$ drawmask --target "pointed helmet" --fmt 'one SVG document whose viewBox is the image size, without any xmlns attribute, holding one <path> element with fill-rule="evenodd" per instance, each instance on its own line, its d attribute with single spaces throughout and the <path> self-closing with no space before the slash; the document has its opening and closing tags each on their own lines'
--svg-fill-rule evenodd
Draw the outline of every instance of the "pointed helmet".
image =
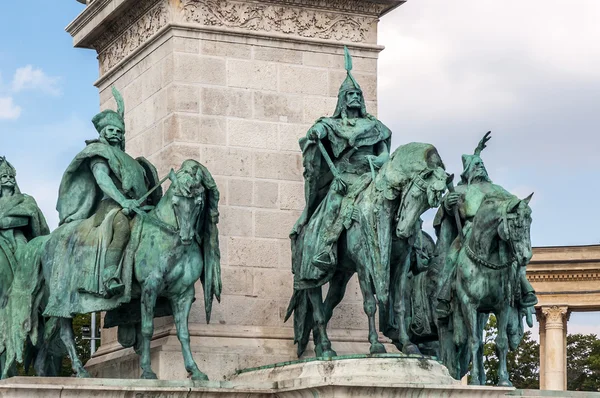
<svg viewBox="0 0 600 398">
<path fill-rule="evenodd" d="M 2 175 L 6 174 L 12 177 L 16 177 L 16 169 L 7 161 L 5 157 L 0 156 L 0 175 Z"/>
<path fill-rule="evenodd" d="M 350 91 L 358 91 L 362 94 L 362 90 L 360 86 L 352 74 L 353 65 L 352 58 L 347 47 L 344 45 L 345 61 L 345 67 L 347 74 L 346 78 L 340 87 L 338 94 L 338 100 L 335 112 L 333 116 L 335 118 L 340 117 L 344 117 L 346 109 L 346 94 Z M 363 97 L 363 104 L 361 112 L 363 117 L 367 115 L 366 109 Z"/>
</svg>

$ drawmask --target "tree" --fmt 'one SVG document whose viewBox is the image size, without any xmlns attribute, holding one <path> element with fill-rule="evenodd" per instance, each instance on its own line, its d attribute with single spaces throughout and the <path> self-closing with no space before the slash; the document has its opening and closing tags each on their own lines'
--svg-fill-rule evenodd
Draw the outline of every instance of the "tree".
<svg viewBox="0 0 600 398">
<path fill-rule="evenodd" d="M 594 334 L 576 334 L 567 336 L 567 385 L 569 390 L 590 391 L 598 391 L 600 388 L 600 339 Z"/>
<path fill-rule="evenodd" d="M 526 331 L 517 349 L 508 353 L 507 358 L 507 367 L 511 381 L 516 388 L 525 389 L 535 389 L 539 388 L 539 344 L 531 338 L 531 331 Z M 487 384 L 496 385 L 498 382 L 498 358 L 496 354 L 495 341 L 497 334 L 496 317 L 491 315 L 484 330 L 484 366 L 487 378 Z"/>
</svg>

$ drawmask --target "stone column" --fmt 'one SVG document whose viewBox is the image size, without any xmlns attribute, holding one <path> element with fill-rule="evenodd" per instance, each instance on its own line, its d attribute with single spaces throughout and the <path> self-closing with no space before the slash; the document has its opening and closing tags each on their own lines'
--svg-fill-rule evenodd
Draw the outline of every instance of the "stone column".
<svg viewBox="0 0 600 398">
<path fill-rule="evenodd" d="M 570 312 L 567 306 L 550 306 L 548 307 L 541 307 L 537 312 L 539 321 L 541 318 L 540 327 L 540 388 L 544 390 L 566 390 L 566 337 L 567 323 Z"/>
<path fill-rule="evenodd" d="M 205 325 L 200 284 L 190 320 L 193 350 L 199 365 L 212 379 L 220 379 L 238 369 L 295 359 L 292 322 L 282 323 L 292 289 L 291 258 L 288 235 L 304 204 L 302 160 L 297 141 L 318 117 L 334 113 L 339 85 L 345 79 L 343 45 L 348 45 L 354 57 L 354 75 L 363 88 L 369 113 L 377 114 L 377 57 L 383 48 L 377 44 L 377 24 L 380 17 L 405 1 L 395 0 L 93 0 L 67 29 L 77 47 L 92 48 L 98 53 L 100 78 L 95 84 L 99 89 L 101 110 L 114 106 L 110 88 L 114 85 L 123 93 L 126 106 L 127 151 L 134 156 L 145 156 L 157 166 L 161 177 L 188 157 L 197 159 L 211 169 L 221 192 L 219 227 L 224 291 L 221 304 L 215 303 L 211 325 Z M 368 351 L 366 318 L 357 284 L 352 282 L 330 325 L 335 348 L 340 354 Z M 108 377 L 138 377 L 137 356 L 117 345 L 115 331 L 103 331 L 103 344 L 88 366 L 94 375 Z M 172 322 L 166 318 L 157 328 L 153 345 L 153 368 L 160 378 L 182 378 L 186 375 Z"/>
</svg>

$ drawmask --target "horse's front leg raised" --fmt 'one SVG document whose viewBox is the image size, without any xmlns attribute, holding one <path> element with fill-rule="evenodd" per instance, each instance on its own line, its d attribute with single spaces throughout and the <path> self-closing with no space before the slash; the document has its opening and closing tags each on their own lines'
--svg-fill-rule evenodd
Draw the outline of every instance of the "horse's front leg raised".
<svg viewBox="0 0 600 398">
<path fill-rule="evenodd" d="M 142 370 L 141 379 L 157 379 L 157 375 L 152 370 L 151 366 L 150 345 L 154 330 L 154 325 L 153 321 L 154 315 L 154 310 L 161 283 L 159 278 L 150 275 L 147 280 L 143 283 L 141 301 L 141 307 L 142 323 L 141 330 L 142 338 L 140 363 Z"/>
<path fill-rule="evenodd" d="M 371 284 L 370 280 L 361 267 L 358 267 L 358 272 L 360 288 L 363 296 L 363 305 L 365 313 L 368 317 L 369 327 L 369 342 L 371 343 L 370 350 L 370 354 L 379 354 L 386 353 L 386 350 L 383 344 L 379 342 L 375 320 L 375 316 L 377 308 L 377 304 Z"/>
<path fill-rule="evenodd" d="M 175 323 L 177 331 L 177 335 L 182 347 L 182 352 L 184 360 L 185 368 L 191 376 L 192 380 L 200 380 L 204 381 L 208 380 L 207 375 L 200 371 L 192 355 L 190 345 L 190 338 L 188 324 L 189 315 L 191 307 L 195 294 L 194 286 L 192 285 L 182 295 L 170 299 L 173 310 Z"/>
<path fill-rule="evenodd" d="M 498 333 L 495 341 L 496 345 L 496 351 L 498 358 L 498 375 L 499 379 L 498 386 L 512 386 L 512 383 L 510 382 L 507 370 L 508 337 L 507 335 L 508 321 L 510 314 L 510 309 L 508 305 L 497 314 L 497 321 Z"/>
<path fill-rule="evenodd" d="M 331 357 L 338 356 L 336 352 L 331 349 L 331 342 L 328 337 L 326 330 L 327 324 L 322 296 L 322 292 L 320 287 L 316 288 L 307 289 L 307 294 L 313 310 L 313 316 L 314 324 L 313 335 L 315 347 L 315 352 L 317 357 Z"/>
<path fill-rule="evenodd" d="M 72 365 L 72 369 L 76 374 L 77 377 L 84 378 L 90 377 L 90 375 L 84 368 L 82 363 L 77 354 L 75 345 L 73 328 L 72 327 L 72 318 L 59 318 L 60 332 L 60 337 L 67 350 L 68 354 L 71 359 Z"/>
</svg>

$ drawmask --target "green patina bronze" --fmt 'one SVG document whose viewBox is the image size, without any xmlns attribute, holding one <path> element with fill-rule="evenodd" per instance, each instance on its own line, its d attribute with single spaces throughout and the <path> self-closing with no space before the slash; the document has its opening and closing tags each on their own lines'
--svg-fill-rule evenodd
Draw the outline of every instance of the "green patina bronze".
<svg viewBox="0 0 600 398">
<path fill-rule="evenodd" d="M 472 360 L 471 380 L 472 384 L 486 384 L 482 360 L 482 332 L 490 312 L 498 318 L 498 335 L 496 342 L 499 359 L 499 385 L 511 385 L 506 367 L 506 352 L 517 347 L 523 335 L 522 317 L 526 315 L 528 324 L 532 326 L 531 309 L 537 302 L 533 288 L 526 279 L 526 267 L 532 255 L 530 236 L 531 210 L 528 204 L 531 197 L 521 200 L 490 180 L 480 155 L 490 137 L 489 131 L 479 143 L 473 155 L 462 155 L 463 171 L 459 185 L 445 197 L 434 221 L 438 238 L 436 250 L 441 271 L 436 308 L 440 341 L 440 356 L 455 378 L 461 378 L 468 370 L 468 364 Z"/>
<path fill-rule="evenodd" d="M 364 301 L 364 309 L 369 319 L 370 353 L 382 353 L 386 350 L 378 340 L 375 318 L 378 301 L 382 304 L 388 303 L 392 238 L 406 239 L 413 233 L 415 222 L 424 211 L 437 206 L 446 188 L 447 175 L 436 149 L 430 144 L 413 143 L 399 147 L 390 157 L 389 151 L 391 131 L 373 116 L 367 113 L 361 88 L 352 75 L 352 60 L 346 48 L 346 61 L 347 77 L 339 90 L 338 103 L 333 116 L 319 119 L 300 141 L 304 163 L 306 207 L 291 233 L 294 292 L 287 311 L 286 320 L 294 313 L 295 341 L 298 345 L 298 355 L 303 354 L 312 332 L 317 356 L 336 356 L 326 332 L 326 327 L 334 308 L 342 301 L 347 283 L 353 274 L 357 272 Z M 328 282 L 329 286 L 327 298 L 323 303 L 321 287 Z"/>
<path fill-rule="evenodd" d="M 27 270 L 32 291 L 23 299 L 21 291 L 12 291 L 8 298 L 9 308 L 19 308 L 19 314 L 2 335 L 11 337 L 6 345 L 7 353 L 17 352 L 6 359 L 22 362 L 24 346 L 28 336 L 36 349 L 35 371 L 41 376 L 50 374 L 46 365 L 52 353 L 52 344 L 59 336 L 72 360 L 73 369 L 79 377 L 89 376 L 76 354 L 71 318 L 76 314 L 106 311 L 105 327 L 119 326 L 119 341 L 125 346 L 134 346 L 141 355 L 142 378 L 157 378 L 150 367 L 150 344 L 155 316 L 173 315 L 182 347 L 186 369 L 194 380 L 207 380 L 206 375 L 199 370 L 191 355 L 188 326 L 190 308 L 195 296 L 194 284 L 200 278 L 204 288 L 206 315 L 209 321 L 214 296 L 219 300 L 221 291 L 220 258 L 217 229 L 219 192 L 210 172 L 196 160 L 186 160 L 179 171 L 168 173 L 172 184 L 163 197 L 161 185 L 166 179 L 159 181 L 155 167 L 144 158 L 134 159 L 125 152 L 124 103 L 118 91 L 112 89 L 118 106 L 117 111 L 107 110 L 95 116 L 92 121 L 99 134 L 99 139 L 87 141 L 87 145 L 73 160 L 64 174 L 60 186 L 57 208 L 60 219 L 60 226 L 48 236 L 47 227 L 28 238 L 44 235 L 31 240 L 17 257 L 21 268 Z M 1 206 L 0 217 L 6 216 L 7 223 L 21 214 Z M 38 313 L 42 313 L 46 322 L 38 326 Z"/>
<path fill-rule="evenodd" d="M 29 314 L 29 297 L 35 296 L 39 288 L 32 280 L 32 272 L 38 272 L 23 266 L 22 258 L 28 241 L 40 236 L 47 235 L 49 231 L 45 218 L 32 197 L 21 192 L 16 181 L 16 170 L 4 157 L 0 157 L 0 321 L 0 374 L 7 376 L 14 375 L 13 357 L 17 356 L 23 361 L 23 346 L 15 348 L 12 342 L 19 339 L 25 332 L 17 320 L 24 318 L 24 313 Z M 38 321 L 37 316 L 34 321 Z"/>
</svg>

